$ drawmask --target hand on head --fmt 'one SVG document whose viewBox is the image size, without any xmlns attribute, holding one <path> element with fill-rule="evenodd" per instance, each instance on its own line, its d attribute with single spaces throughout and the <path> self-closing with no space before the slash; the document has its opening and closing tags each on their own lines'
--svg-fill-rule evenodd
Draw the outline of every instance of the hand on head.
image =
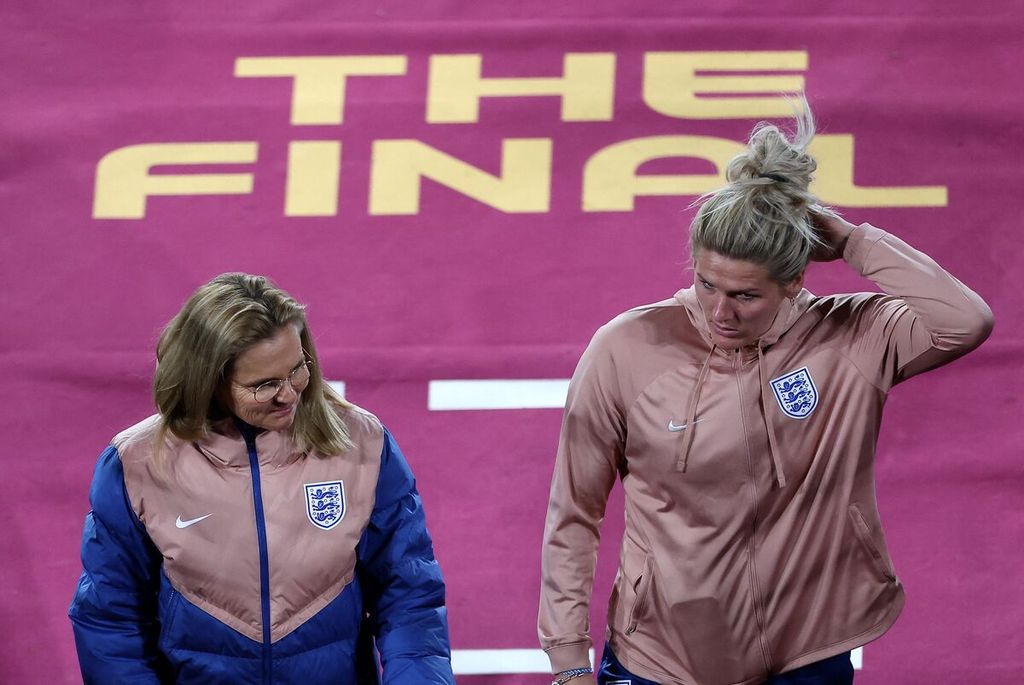
<svg viewBox="0 0 1024 685">
<path fill-rule="evenodd" d="M 811 260 L 824 262 L 837 260 L 842 258 L 846 243 L 855 226 L 844 219 L 832 209 L 819 205 L 813 205 L 810 209 L 810 219 L 819 237 L 824 244 L 815 249 L 811 255 Z"/>
</svg>

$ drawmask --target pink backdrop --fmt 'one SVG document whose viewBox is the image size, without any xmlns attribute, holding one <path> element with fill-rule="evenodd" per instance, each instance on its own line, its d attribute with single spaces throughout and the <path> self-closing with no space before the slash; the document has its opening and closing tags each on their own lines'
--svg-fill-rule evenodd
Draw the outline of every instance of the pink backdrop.
<svg viewBox="0 0 1024 685">
<path fill-rule="evenodd" d="M 910 382 L 892 395 L 879 449 L 878 496 L 897 570 L 908 589 L 909 603 L 893 631 L 866 649 L 858 683 L 1012 683 L 1024 679 L 1024 536 L 1021 395 L 1024 322 L 1018 289 L 1022 279 L 1020 166 L 1024 6 L 1010 0 L 952 4 L 940 1 L 831 3 L 790 0 L 772 3 L 606 2 L 259 2 L 189 4 L 141 2 L 6 2 L 0 13 L 2 290 L 0 369 L 5 391 L 0 579 L 0 682 L 79 683 L 66 609 L 79 571 L 78 544 L 94 460 L 114 433 L 152 412 L 148 388 L 157 333 L 195 286 L 228 269 L 266 273 L 308 305 L 326 374 L 346 383 L 347 397 L 377 413 L 396 435 L 417 474 L 448 586 L 453 647 L 460 649 L 534 648 L 540 536 L 560 412 L 556 409 L 430 411 L 428 382 L 443 379 L 566 379 L 594 329 L 629 306 L 661 299 L 686 282 L 684 244 L 692 192 L 638 198 L 632 211 L 583 211 L 583 167 L 594 153 L 614 143 L 647 136 L 703 135 L 742 141 L 755 119 L 680 118 L 655 111 L 642 100 L 645 52 L 787 51 L 805 54 L 804 85 L 826 134 L 850 134 L 856 140 L 852 176 L 862 187 L 944 186 L 945 206 L 898 207 L 883 201 L 844 210 L 849 218 L 885 227 L 927 252 L 984 296 L 996 313 L 996 331 L 984 348 L 954 365 Z M 418 214 L 369 213 L 373 141 L 414 139 L 498 176 L 503 139 L 551 140 L 550 204 L 541 211 L 508 212 L 432 181 L 424 181 Z M 484 97 L 476 123 L 428 123 L 425 118 L 431 54 L 480 54 L 484 77 L 558 77 L 566 53 L 614 54 L 614 110 L 609 121 L 563 121 L 559 97 Z M 258 144 L 256 162 L 153 170 L 157 173 L 249 173 L 252 193 L 149 197 L 143 218 L 94 218 L 98 162 L 113 150 L 142 143 L 245 141 Z M 349 78 L 342 124 L 291 124 L 291 79 L 235 77 L 238 57 L 404 55 L 404 75 Z M 284 215 L 289 141 L 342 141 L 337 213 L 324 216 Z M 612 504 L 593 618 L 599 645 L 622 503 Z M 868 287 L 840 266 L 817 266 L 809 278 L 818 293 Z M 639 171 L 654 175 L 711 173 L 707 160 L 650 161 Z M 543 674 L 460 677 L 466 683 L 544 683 Z"/>
</svg>

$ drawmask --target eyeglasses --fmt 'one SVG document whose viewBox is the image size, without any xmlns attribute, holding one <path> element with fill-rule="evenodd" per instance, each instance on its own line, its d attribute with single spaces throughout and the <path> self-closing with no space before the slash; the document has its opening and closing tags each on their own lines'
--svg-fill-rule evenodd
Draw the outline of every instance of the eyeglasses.
<svg viewBox="0 0 1024 685">
<path fill-rule="evenodd" d="M 302 392 L 308 384 L 311 376 L 311 361 L 307 359 L 302 362 L 290 372 L 286 379 L 277 379 L 266 381 L 254 387 L 235 383 L 240 387 L 250 391 L 255 401 L 261 403 L 269 402 L 278 396 L 287 381 L 296 393 Z"/>
</svg>

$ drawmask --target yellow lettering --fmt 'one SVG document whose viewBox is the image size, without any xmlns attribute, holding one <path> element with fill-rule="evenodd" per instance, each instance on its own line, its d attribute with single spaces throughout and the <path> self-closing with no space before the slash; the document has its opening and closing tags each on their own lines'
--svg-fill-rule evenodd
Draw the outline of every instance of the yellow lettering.
<svg viewBox="0 0 1024 685">
<path fill-rule="evenodd" d="M 700 195 L 723 185 L 725 169 L 729 160 L 743 150 L 743 144 L 726 139 L 707 136 L 680 135 L 676 136 L 658 136 L 632 139 L 614 144 L 600 150 L 589 159 L 584 167 L 582 209 L 587 212 L 608 211 L 633 211 L 636 196 Z M 638 175 L 637 170 L 642 163 L 661 158 L 698 158 L 711 162 L 718 171 L 713 174 L 667 175 Z"/>
<path fill-rule="evenodd" d="M 508 213 L 547 212 L 550 202 L 552 144 L 550 139 L 509 139 L 502 142 L 501 176 L 494 176 L 417 140 L 375 140 L 373 147 L 369 209 L 370 215 L 410 215 L 419 213 L 421 179 L 425 177 L 492 207 Z"/>
<path fill-rule="evenodd" d="M 594 154 L 584 166 L 582 209 L 589 212 L 608 211 L 633 211 L 636 196 L 698 196 L 722 186 L 726 183 L 724 173 L 729 160 L 744 149 L 743 143 L 721 138 L 704 136 L 659 136 L 627 140 L 606 147 Z M 811 189 L 823 202 L 844 207 L 900 207 L 947 206 L 947 189 L 943 186 L 857 187 L 853 180 L 854 137 L 848 134 L 823 134 L 815 137 L 808 151 L 818 159 L 816 179 Z M 712 163 L 718 172 L 710 174 L 667 175 L 638 174 L 637 170 L 643 163 L 661 158 L 698 158 Z"/>
<path fill-rule="evenodd" d="M 343 120 L 346 81 L 348 76 L 382 76 L 405 75 L 407 60 L 405 56 L 304 56 L 300 57 L 257 57 L 237 58 L 235 66 L 235 77 L 293 77 L 291 113 L 291 125 L 340 125 Z"/>
<path fill-rule="evenodd" d="M 808 55 L 806 51 L 724 51 L 719 52 L 650 52 L 645 54 L 643 98 L 649 107 L 666 116 L 689 119 L 761 118 L 793 116 L 794 105 L 779 95 L 756 97 L 748 96 L 730 97 L 725 94 L 758 93 L 802 93 L 804 86 L 803 75 L 752 75 L 751 72 L 781 71 L 807 71 Z M 698 75 L 698 72 L 747 72 L 743 75 L 714 76 Z"/>
<path fill-rule="evenodd" d="M 337 214 L 341 156 L 341 141 L 294 141 L 289 144 L 288 167 L 285 198 L 285 216 L 332 216 Z"/>
<path fill-rule="evenodd" d="M 427 123 L 473 123 L 478 121 L 480 99 L 484 97 L 561 96 L 561 120 L 566 121 L 611 121 L 613 114 L 615 59 L 614 53 L 568 53 L 563 58 L 563 77 L 509 78 L 482 78 L 482 55 L 433 55 L 430 61 L 427 112 Z"/>
<path fill-rule="evenodd" d="M 253 175 L 249 173 L 215 174 L 170 174 L 150 175 L 151 167 L 159 165 L 187 165 L 252 163 L 256 161 L 258 145 L 254 142 L 225 142 L 221 143 L 157 143 L 134 145 L 117 149 L 104 156 L 97 165 L 93 217 L 99 219 L 140 219 L 145 217 L 147 197 L 157 195 L 247 194 L 252 192 Z"/>
<path fill-rule="evenodd" d="M 846 207 L 947 207 L 947 188 L 942 186 L 864 187 L 856 186 L 853 179 L 854 163 L 854 137 L 849 134 L 826 134 L 816 136 L 809 147 L 809 152 L 817 158 L 819 164 L 812 190 L 825 203 Z"/>
</svg>

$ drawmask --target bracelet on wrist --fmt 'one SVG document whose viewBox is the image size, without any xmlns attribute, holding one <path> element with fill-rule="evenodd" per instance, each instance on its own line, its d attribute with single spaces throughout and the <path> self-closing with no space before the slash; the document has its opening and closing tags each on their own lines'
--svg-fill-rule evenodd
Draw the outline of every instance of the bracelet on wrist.
<svg viewBox="0 0 1024 685">
<path fill-rule="evenodd" d="M 570 669 L 556 673 L 555 678 L 551 685 L 563 685 L 569 681 L 581 676 L 594 673 L 592 667 L 584 667 L 582 668 L 578 668 Z"/>
</svg>

